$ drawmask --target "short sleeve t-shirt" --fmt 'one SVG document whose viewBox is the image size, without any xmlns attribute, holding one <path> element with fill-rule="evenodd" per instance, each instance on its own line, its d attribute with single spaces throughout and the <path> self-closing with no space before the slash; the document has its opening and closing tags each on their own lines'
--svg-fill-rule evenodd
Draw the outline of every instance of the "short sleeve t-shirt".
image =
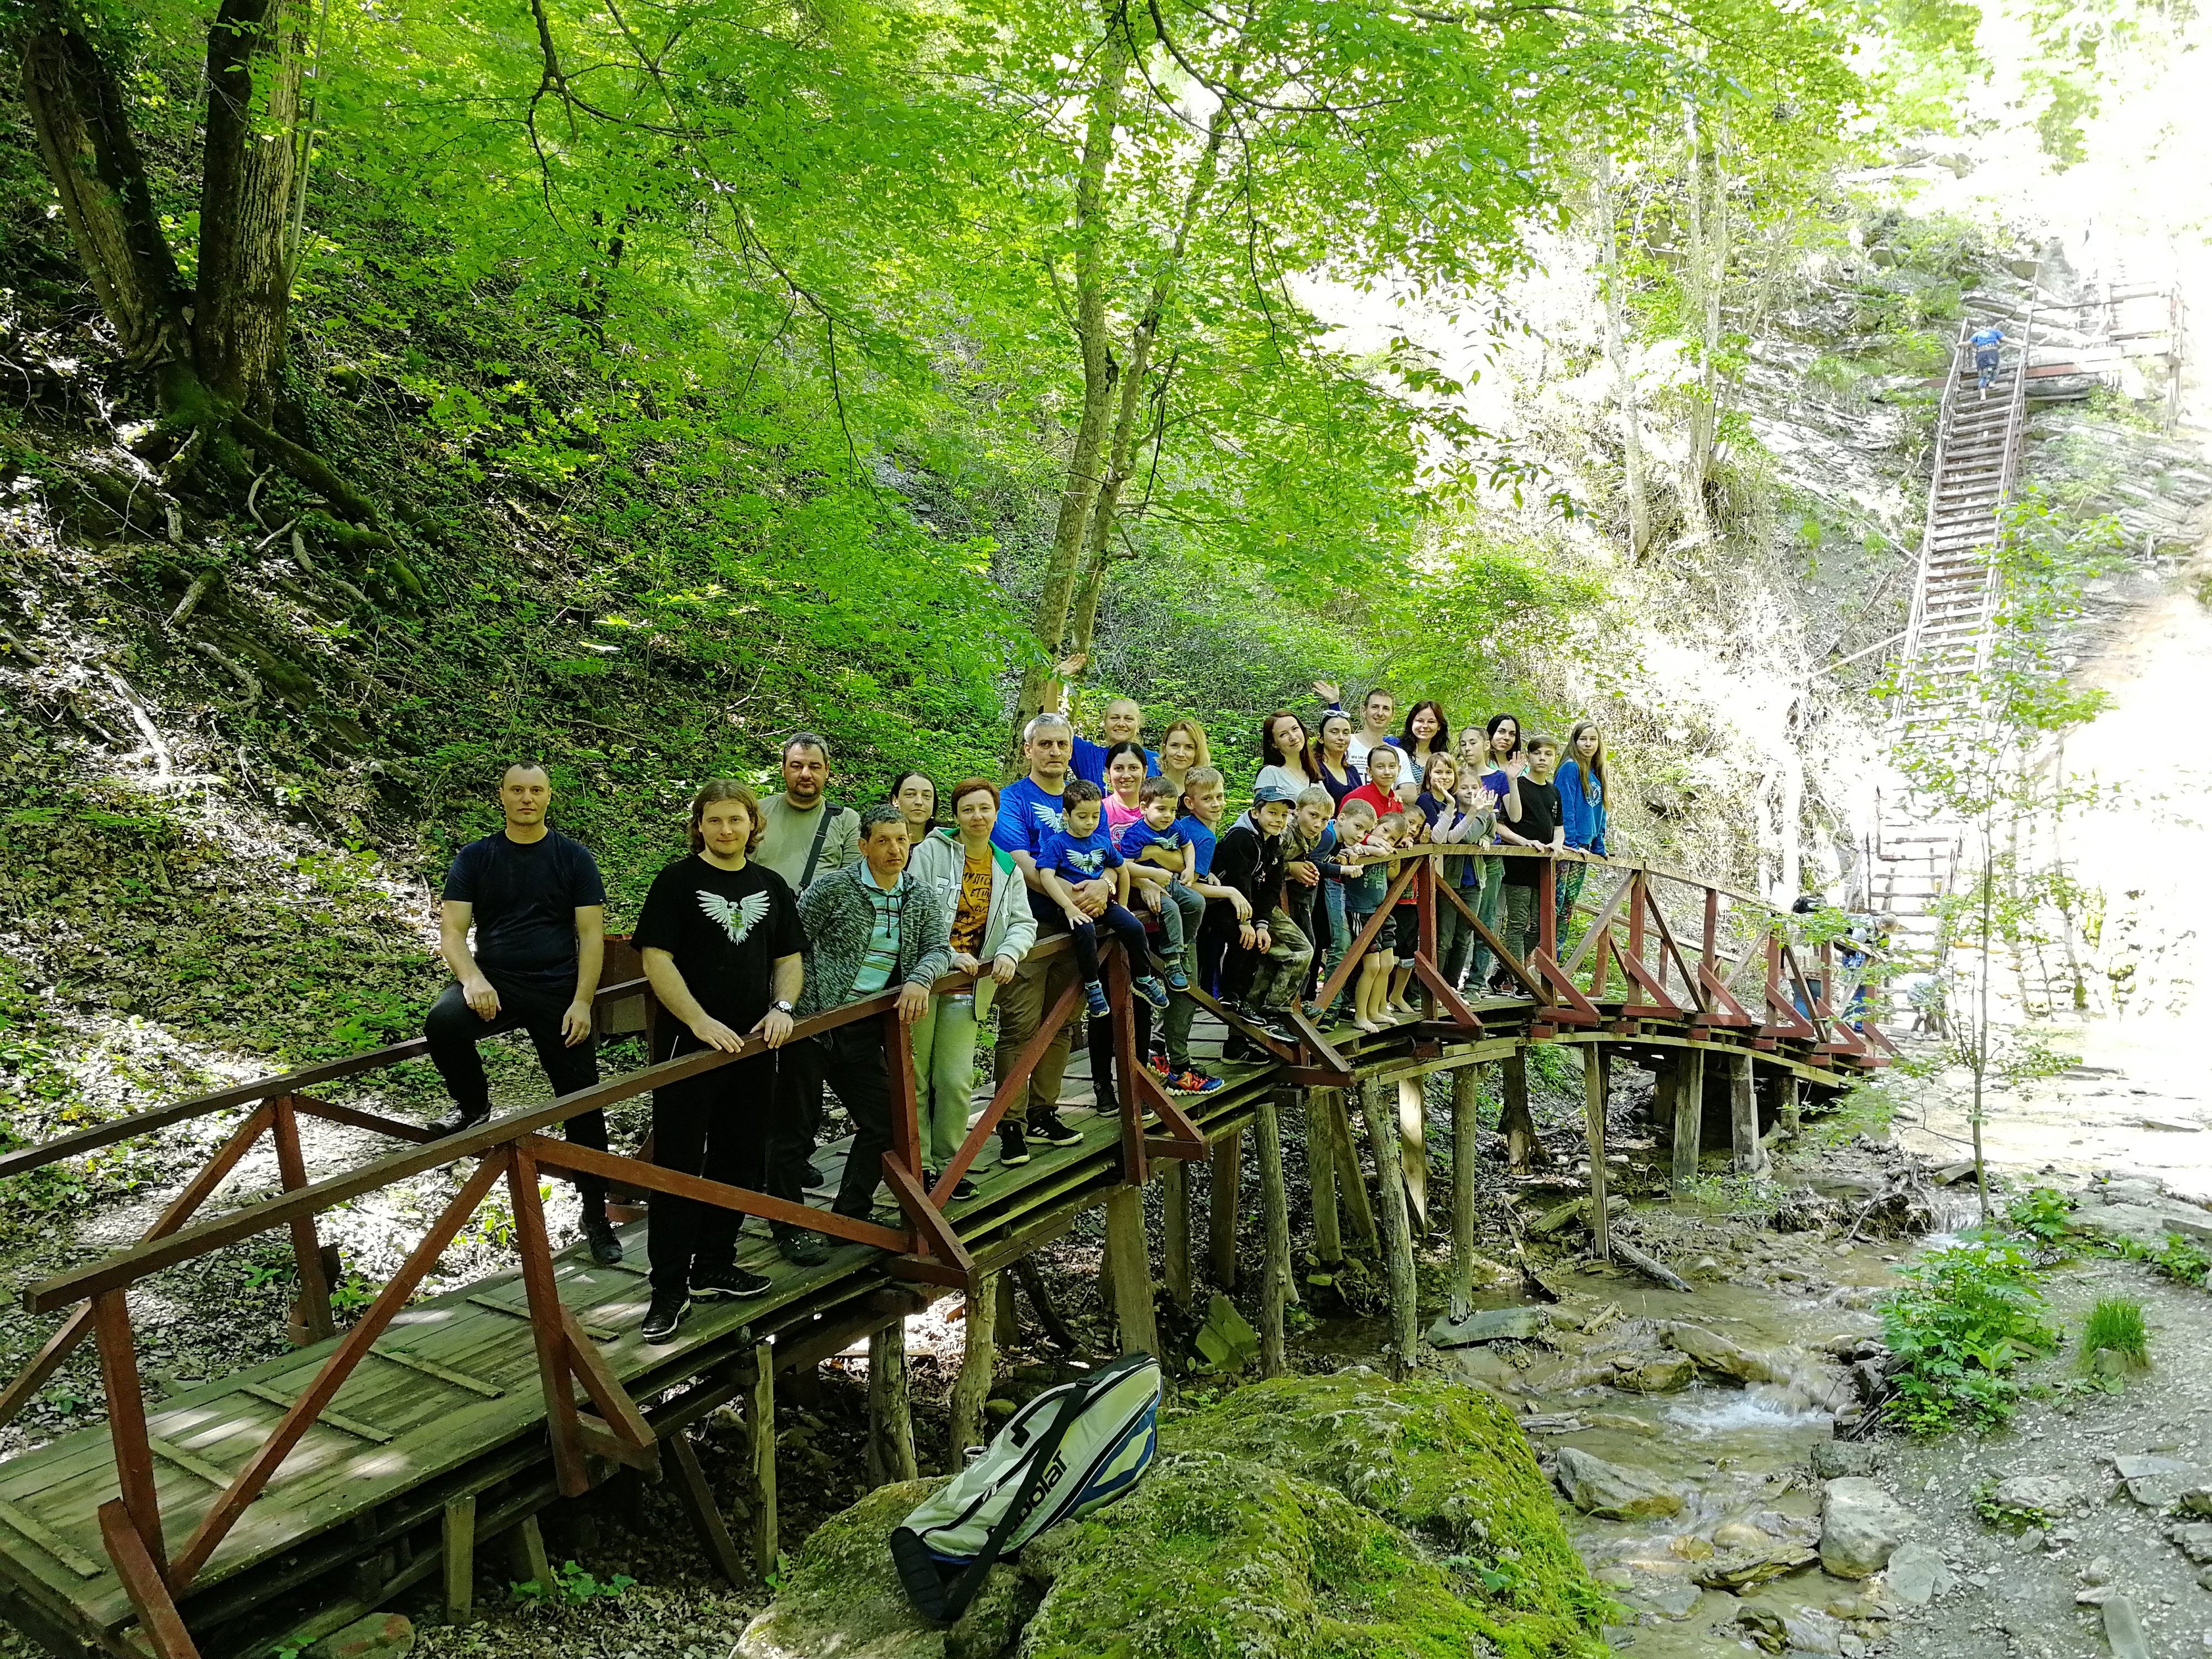
<svg viewBox="0 0 2212 1659">
<path fill-rule="evenodd" d="M 1129 807 L 1123 805 L 1118 797 L 1109 795 L 1104 801 L 1102 821 L 1118 850 L 1121 847 L 1124 833 L 1131 823 L 1141 821 L 1142 807 Z"/>
<path fill-rule="evenodd" d="M 1547 847 L 1562 822 L 1562 803 L 1556 784 L 1537 783 L 1525 775 L 1519 781 L 1519 798 L 1522 814 L 1517 820 L 1510 819 L 1501 807 L 1500 823 L 1524 840 Z M 1504 884 L 1531 886 L 1540 883 L 1540 860 L 1520 857 L 1505 860 Z"/>
<path fill-rule="evenodd" d="M 1194 818 L 1179 818 L 1164 830 L 1156 830 L 1141 817 L 1121 839 L 1120 848 L 1125 860 L 1140 861 L 1157 866 L 1181 870 L 1183 861 L 1183 848 L 1191 843 L 1190 828 L 1197 826 Z"/>
<path fill-rule="evenodd" d="M 1172 827 L 1172 832 L 1182 836 L 1184 844 L 1194 850 L 1193 874 L 1201 879 L 1210 877 L 1217 840 L 1216 833 L 1194 817 L 1186 815 L 1178 818 Z"/>
<path fill-rule="evenodd" d="M 1070 764 L 1070 775 L 1091 781 L 1103 791 L 1106 787 L 1105 774 L 1109 750 L 1113 745 L 1104 744 L 1079 735 L 1074 740 Z M 1157 751 L 1146 748 L 1146 775 L 1158 775 Z"/>
<path fill-rule="evenodd" d="M 988 854 L 980 862 L 970 860 L 963 864 L 950 934 L 950 947 L 955 951 L 974 957 L 979 951 L 987 928 L 993 883 L 993 861 Z"/>
<path fill-rule="evenodd" d="M 1374 809 L 1378 817 L 1404 811 L 1402 804 L 1397 798 L 1395 790 L 1384 791 L 1375 784 L 1365 784 L 1348 793 L 1345 798 L 1346 802 L 1356 800 L 1364 802 Z"/>
<path fill-rule="evenodd" d="M 1090 836 L 1079 838 L 1062 830 L 1049 834 L 1036 858 L 1040 871 L 1050 871 L 1066 882 L 1094 881 L 1107 870 L 1118 867 L 1124 860 L 1102 824 L 1095 828 Z"/>
<path fill-rule="evenodd" d="M 516 842 L 501 831 L 469 843 L 456 854 L 441 890 L 443 900 L 471 904 L 475 934 L 471 954 L 486 972 L 544 986 L 573 985 L 578 967 L 574 910 L 606 903 L 605 889 L 592 854 L 574 840 L 550 830 L 536 842 Z"/>
<path fill-rule="evenodd" d="M 805 944 L 795 900 L 782 876 L 753 861 L 736 872 L 720 868 L 696 854 L 666 867 L 654 878 L 631 939 L 635 947 L 666 951 L 691 994 L 708 1015 L 738 1031 L 747 1030 L 765 1013 L 773 995 L 773 967 L 777 959 L 802 953 Z"/>
<path fill-rule="evenodd" d="M 1061 795 L 1042 790 L 1027 775 L 1005 787 L 1000 794 L 999 811 L 992 836 L 993 843 L 1010 854 L 1027 853 L 1036 859 L 1047 836 L 1058 833 L 1062 829 Z"/>
</svg>

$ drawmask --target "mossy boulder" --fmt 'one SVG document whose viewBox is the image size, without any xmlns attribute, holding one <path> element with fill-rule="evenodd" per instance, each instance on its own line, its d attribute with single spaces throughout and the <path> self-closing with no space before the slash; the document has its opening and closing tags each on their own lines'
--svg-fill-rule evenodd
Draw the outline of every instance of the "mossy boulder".
<svg viewBox="0 0 2212 1659">
<path fill-rule="evenodd" d="M 1131 1497 L 1091 1516 L 1053 1528 L 1030 1544 L 1016 1568 L 998 1568 L 985 1597 L 952 1632 L 928 1630 L 908 1606 L 890 1561 L 887 1534 L 934 1482 L 880 1488 L 808 1539 L 775 1607 L 753 1622 L 740 1649 L 745 1659 L 1579 1659 L 1604 1652 L 1594 1632 L 1608 1602 L 1572 1552 L 1541 1473 L 1510 1416 L 1485 1395 L 1443 1382 L 1393 1383 L 1358 1370 L 1331 1377 L 1276 1379 L 1163 1425 L 1161 1455 Z"/>
</svg>

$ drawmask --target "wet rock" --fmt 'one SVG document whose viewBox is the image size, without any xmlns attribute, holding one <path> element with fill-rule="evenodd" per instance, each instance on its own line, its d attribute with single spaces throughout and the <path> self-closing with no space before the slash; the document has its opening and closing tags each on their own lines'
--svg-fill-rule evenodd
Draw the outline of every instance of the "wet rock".
<svg viewBox="0 0 2212 1659">
<path fill-rule="evenodd" d="M 2114 1567 L 2109 1558 L 2099 1557 L 2094 1559 L 2077 1574 L 2077 1582 L 2084 1587 L 2106 1586 L 2113 1581 Z"/>
<path fill-rule="evenodd" d="M 2132 1498 L 2144 1506 L 2163 1510 L 2176 1504 L 2185 1492 L 2199 1488 L 2203 1472 L 2196 1466 L 2165 1456 L 2147 1454 L 2120 1456 L 2115 1460 L 2116 1468 Z"/>
<path fill-rule="evenodd" d="M 2212 1521 L 2182 1523 L 2168 1529 L 2167 1537 L 2182 1549 L 2192 1564 L 2201 1565 L 2212 1562 Z"/>
<path fill-rule="evenodd" d="M 1864 1442 L 1831 1441 L 1816 1443 L 1811 1447 L 1810 1460 L 1814 1475 L 1825 1480 L 1844 1477 L 1869 1477 L 1875 1474 L 1879 1461 L 1876 1445 Z"/>
<path fill-rule="evenodd" d="M 2093 1496 L 2081 1482 L 2062 1474 L 2014 1476 L 2000 1483 L 1991 1494 L 1993 1503 L 2006 1509 L 2032 1510 L 2051 1518 L 2083 1512 L 2091 1506 Z"/>
<path fill-rule="evenodd" d="M 1588 1418 L 1589 1426 L 1650 1437 L 1658 1436 L 1663 1432 L 1658 1425 L 1646 1419 L 1623 1412 L 1592 1412 Z"/>
<path fill-rule="evenodd" d="M 1772 1654 L 1784 1653 L 1789 1644 L 1788 1631 L 1780 1613 L 1761 1607 L 1747 1606 L 1739 1609 L 1736 1615 L 1736 1623 L 1761 1650 Z"/>
<path fill-rule="evenodd" d="M 1657 1582 L 1638 1590 L 1637 1598 L 1639 1604 L 1668 1620 L 1679 1621 L 1691 1618 L 1702 1601 L 1702 1591 L 1694 1584 L 1676 1580 Z"/>
<path fill-rule="evenodd" d="M 1820 1557 L 1811 1543 L 1801 1540 L 1769 1540 L 1750 1549 L 1717 1553 L 1709 1560 L 1692 1570 L 1692 1582 L 1702 1587 L 1739 1593 L 1762 1582 L 1779 1577 L 1814 1564 Z"/>
<path fill-rule="evenodd" d="M 1681 1492 L 1646 1471 L 1613 1463 L 1572 1447 L 1562 1447 L 1559 1457 L 1558 1485 L 1571 1503 L 1581 1511 L 1604 1518 L 1625 1520 L 1670 1516 L 1680 1512 L 1684 1505 Z"/>
<path fill-rule="evenodd" d="M 2183 1492 L 2177 1498 L 2175 1505 L 2177 1513 L 2185 1516 L 2212 1518 L 2212 1486 L 2198 1486 Z"/>
<path fill-rule="evenodd" d="M 2105 1637 L 2114 1659 L 2151 1659 L 2151 1651 L 2138 1612 L 2130 1597 L 2114 1595 L 2103 1603 L 2102 1610 Z"/>
<path fill-rule="evenodd" d="M 1835 1411 L 1851 1402 L 1848 1395 L 1820 1360 L 1795 1349 L 1767 1352 L 1743 1348 L 1704 1327 L 1672 1322 L 1660 1327 L 1660 1338 L 1668 1346 L 1691 1357 L 1699 1370 L 1746 1383 L 1773 1383 L 1794 1388 L 1826 1410 Z"/>
<path fill-rule="evenodd" d="M 1868 1479 L 1844 1477 L 1830 1480 L 1824 1488 L 1820 1555 L 1824 1569 L 1838 1578 L 1865 1578 L 1883 1569 L 1912 1524 L 1914 1517 L 1875 1481 Z"/>
<path fill-rule="evenodd" d="M 1511 1307 L 1476 1310 L 1458 1322 L 1442 1316 L 1427 1330 L 1426 1340 L 1436 1346 L 1448 1348 L 1506 1340 L 1524 1340 L 1537 1337 L 1543 1327 L 1543 1316 L 1535 1307 Z"/>
<path fill-rule="evenodd" d="M 1954 1589 L 1955 1579 L 1948 1564 L 1934 1547 L 1910 1538 L 1899 1544 L 1891 1555 L 1883 1577 L 1889 1591 L 1911 1606 L 1923 1606 Z"/>
<path fill-rule="evenodd" d="M 1696 1367 L 1688 1356 L 1675 1353 L 1647 1360 L 1619 1376 L 1616 1386 L 1634 1391 L 1650 1394 L 1672 1392 L 1686 1388 L 1694 1380 Z"/>
<path fill-rule="evenodd" d="M 1845 1633 L 1842 1624 L 1820 1610 L 1808 1608 L 1784 1617 L 1783 1623 L 1789 1651 L 1818 1655 L 1839 1655 L 1844 1651 L 1843 1642 Z"/>
<path fill-rule="evenodd" d="M 2098 1378 L 2108 1380 L 2124 1378 L 2129 1368 L 2124 1356 L 2109 1347 L 2099 1347 L 2091 1357 L 2091 1370 Z"/>
</svg>

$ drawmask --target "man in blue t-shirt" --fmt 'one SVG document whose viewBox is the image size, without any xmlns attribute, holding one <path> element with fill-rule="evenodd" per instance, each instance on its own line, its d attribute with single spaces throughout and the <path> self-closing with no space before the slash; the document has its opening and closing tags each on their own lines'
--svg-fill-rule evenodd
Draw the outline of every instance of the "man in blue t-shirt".
<svg viewBox="0 0 2212 1659">
<path fill-rule="evenodd" d="M 464 846 L 453 859 L 441 896 L 441 955 L 455 976 L 427 1015 L 424 1031 L 430 1055 L 457 1109 L 429 1127 L 440 1137 L 458 1133 L 489 1115 L 489 1083 L 476 1044 L 485 1036 L 520 1028 L 528 1032 L 552 1091 L 556 1097 L 590 1088 L 598 1082 L 592 1009 L 603 963 L 605 891 L 594 860 L 587 849 L 544 823 L 552 791 L 546 769 L 532 763 L 508 766 L 500 783 L 502 830 Z M 610 1266 L 623 1255 L 605 1214 L 606 1182 L 599 1176 L 578 1176 L 583 1230 L 595 1259 Z M 564 1132 L 575 1143 L 605 1152 L 608 1145 L 605 1114 L 595 1110 L 568 1120 Z"/>
<path fill-rule="evenodd" d="M 1145 756 L 1147 776 L 1158 775 L 1158 752 L 1141 746 L 1142 708 L 1133 699 L 1121 696 L 1108 703 L 1102 722 L 1102 738 L 1097 742 L 1079 735 L 1073 736 L 1070 767 L 1071 775 L 1106 789 L 1105 768 L 1109 750 L 1121 742 L 1137 743 Z"/>
<path fill-rule="evenodd" d="M 1999 368 L 2001 350 L 2007 337 L 1996 324 L 1988 324 L 1971 335 L 1970 343 L 1973 349 L 1978 389 L 1984 398 Z"/>
<path fill-rule="evenodd" d="M 1038 714 L 1024 729 L 1024 752 L 1030 771 L 1002 789 L 992 839 L 1021 869 L 1042 939 L 1066 932 L 1063 913 L 1041 886 L 1036 858 L 1047 837 L 1063 830 L 1062 800 L 1076 736 L 1064 714 Z M 1062 950 L 1041 957 L 1034 951 L 998 995 L 1000 1024 L 995 1052 L 998 1076 L 1012 1077 L 1024 1048 L 1042 1024 L 1045 1016 L 1078 981 L 1078 966 L 1073 952 Z M 1069 1048 L 1065 1024 L 1056 1031 L 1030 1073 L 1025 1107 L 1019 1112 L 1010 1107 L 1000 1127 L 1001 1164 L 1018 1165 L 1030 1160 L 1025 1127 L 1056 1146 L 1079 1144 L 1080 1136 L 1058 1117 L 1056 1109 Z M 1073 885 L 1068 890 L 1078 908 L 1094 918 L 1103 915 L 1114 893 L 1114 883 L 1097 878 Z"/>
</svg>

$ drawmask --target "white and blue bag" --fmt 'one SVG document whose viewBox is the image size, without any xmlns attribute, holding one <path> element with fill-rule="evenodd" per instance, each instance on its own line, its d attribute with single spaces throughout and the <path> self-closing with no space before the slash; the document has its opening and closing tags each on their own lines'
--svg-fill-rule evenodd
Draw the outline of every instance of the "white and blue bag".
<svg viewBox="0 0 2212 1659">
<path fill-rule="evenodd" d="M 946 1626 L 958 1620 L 981 1589 L 992 1565 L 1059 1521 L 1091 1512 L 1127 1493 L 1149 1466 L 1155 1453 L 1162 1377 L 1154 1357 L 1137 1352 L 1042 1394 L 1019 1409 L 969 1467 L 915 1509 L 890 1534 L 890 1550 L 910 1601 L 925 1617 Z"/>
</svg>

